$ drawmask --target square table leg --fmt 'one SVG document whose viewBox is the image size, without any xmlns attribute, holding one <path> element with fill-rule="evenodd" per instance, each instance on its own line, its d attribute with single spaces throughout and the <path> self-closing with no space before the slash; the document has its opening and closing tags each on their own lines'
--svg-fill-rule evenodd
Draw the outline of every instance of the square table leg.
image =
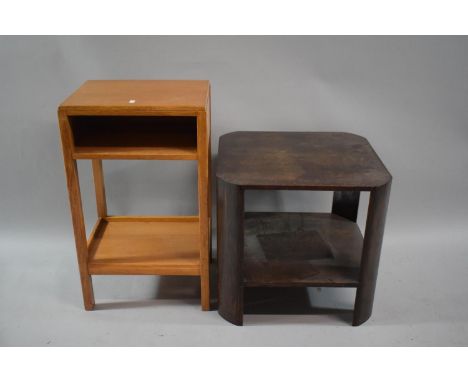
<svg viewBox="0 0 468 382">
<path fill-rule="evenodd" d="M 218 273 L 218 311 L 220 315 L 228 321 L 236 325 L 243 325 L 243 289 L 242 280 L 243 276 L 242 267 L 244 240 L 244 230 L 243 226 L 244 214 L 244 197 L 243 190 L 239 187 L 217 179 L 217 241 Z"/>
<path fill-rule="evenodd" d="M 201 300 L 202 310 L 207 311 L 211 309 L 210 300 L 210 264 L 211 254 L 210 245 L 211 237 L 210 214 L 210 183 L 209 168 L 210 156 L 209 133 L 207 133 L 207 116 L 205 112 L 198 114 L 197 121 L 197 143 L 198 165 L 198 192 L 199 214 L 200 244 L 200 274 Z"/>
<path fill-rule="evenodd" d="M 361 261 L 360 272 L 359 286 L 357 290 L 354 309 L 353 326 L 358 326 L 368 320 L 371 315 L 372 311 L 375 290 L 381 249 L 383 238 L 386 215 L 390 192 L 391 182 L 372 190 L 370 196 Z"/>
<path fill-rule="evenodd" d="M 78 170 L 76 160 L 72 158 L 71 147 L 72 139 L 68 120 L 65 115 L 59 113 L 60 130 L 62 139 L 62 144 L 68 192 L 72 218 L 77 256 L 80 274 L 84 304 L 85 310 L 93 310 L 95 303 L 93 288 L 92 279 L 89 273 L 87 264 L 88 258 L 88 252 L 85 227 L 80 189 Z"/>
</svg>

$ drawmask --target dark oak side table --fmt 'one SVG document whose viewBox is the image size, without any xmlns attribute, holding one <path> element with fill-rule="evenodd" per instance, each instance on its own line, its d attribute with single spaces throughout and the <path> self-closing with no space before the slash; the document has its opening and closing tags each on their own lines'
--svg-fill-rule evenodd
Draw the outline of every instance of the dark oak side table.
<svg viewBox="0 0 468 382">
<path fill-rule="evenodd" d="M 243 287 L 292 287 L 296 286 L 331 287 L 352 287 L 357 288 L 353 320 L 354 327 L 362 324 L 371 316 L 386 214 L 392 177 L 366 139 L 350 133 L 306 132 L 235 132 L 220 137 L 217 170 L 217 205 L 219 314 L 232 324 L 243 325 Z M 244 212 L 244 189 L 295 190 L 334 190 L 332 213 Z M 356 222 L 361 191 L 370 191 L 370 196 L 364 238 Z"/>
</svg>

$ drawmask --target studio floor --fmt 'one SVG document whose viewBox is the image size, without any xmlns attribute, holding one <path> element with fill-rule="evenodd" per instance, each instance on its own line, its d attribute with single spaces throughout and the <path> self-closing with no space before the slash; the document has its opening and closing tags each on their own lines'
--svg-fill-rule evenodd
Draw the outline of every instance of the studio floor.
<svg viewBox="0 0 468 382">
<path fill-rule="evenodd" d="M 9 236 L 1 240 L 0 253 L 0 345 L 7 346 L 449 346 L 468 346 L 468 307 L 466 300 L 468 266 L 467 241 L 463 233 L 447 229 L 447 234 L 399 234 L 388 232 L 384 242 L 373 316 L 368 322 L 359 327 L 350 326 L 354 296 L 354 289 L 252 289 L 247 292 L 245 323 L 244 327 L 236 327 L 222 319 L 215 310 L 203 312 L 199 308 L 197 279 L 180 277 L 104 276 L 94 278 L 97 305 L 95 311 L 87 312 L 82 307 L 81 293 L 72 238 L 57 239 L 43 235 Z"/>
</svg>

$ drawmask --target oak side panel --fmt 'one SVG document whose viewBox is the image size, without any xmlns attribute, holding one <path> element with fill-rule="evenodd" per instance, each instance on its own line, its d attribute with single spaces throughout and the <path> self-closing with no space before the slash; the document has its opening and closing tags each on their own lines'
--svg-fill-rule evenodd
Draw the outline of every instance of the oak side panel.
<svg viewBox="0 0 468 382">
<path fill-rule="evenodd" d="M 244 205 L 244 200 L 243 191 L 239 187 L 225 182 L 218 178 L 217 183 L 217 246 L 218 250 L 217 254 L 218 262 L 218 310 L 219 314 L 228 321 L 236 325 L 243 325 L 243 275 L 242 268 L 244 240 L 244 229 L 243 225 Z"/>
<path fill-rule="evenodd" d="M 354 311 L 353 326 L 358 326 L 368 320 L 372 313 L 380 256 L 384 232 L 386 215 L 390 193 L 391 185 L 391 181 L 386 184 L 371 191 L 368 211 L 360 270 L 360 275 L 359 286 L 357 290 Z"/>
</svg>

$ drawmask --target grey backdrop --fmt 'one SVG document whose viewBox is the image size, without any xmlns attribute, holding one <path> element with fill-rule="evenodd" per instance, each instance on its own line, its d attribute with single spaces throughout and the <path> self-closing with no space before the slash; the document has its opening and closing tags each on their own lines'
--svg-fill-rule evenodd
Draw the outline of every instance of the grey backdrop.
<svg viewBox="0 0 468 382">
<path fill-rule="evenodd" d="M 0 344 L 11 345 L 174 345 L 216 344 L 221 345 L 395 345 L 408 344 L 429 345 L 468 344 L 468 308 L 466 304 L 468 285 L 468 204 L 466 200 L 468 188 L 468 37 L 273 37 L 0 37 Z M 366 136 L 394 176 L 373 318 L 360 328 L 350 328 L 347 313 L 324 311 L 320 314 L 247 315 L 245 328 L 232 327 L 213 312 L 199 312 L 196 280 L 179 278 L 133 277 L 96 277 L 95 285 L 98 302 L 104 302 L 96 312 L 83 312 L 56 117 L 57 105 L 86 79 L 209 79 L 212 87 L 212 153 L 215 160 L 219 135 L 237 130 L 346 131 Z M 196 214 L 196 170 L 192 162 L 108 161 L 103 164 L 111 214 Z M 329 210 L 332 194 L 299 192 L 249 192 L 246 205 L 253 210 Z M 353 290 L 313 290 L 309 290 L 308 301 L 314 306 L 351 309 L 354 295 Z M 90 165 L 85 161 L 79 165 L 87 224 L 95 222 Z M 366 197 L 360 205 L 360 226 L 364 224 Z M 263 295 L 263 304 L 273 297 Z"/>
</svg>

